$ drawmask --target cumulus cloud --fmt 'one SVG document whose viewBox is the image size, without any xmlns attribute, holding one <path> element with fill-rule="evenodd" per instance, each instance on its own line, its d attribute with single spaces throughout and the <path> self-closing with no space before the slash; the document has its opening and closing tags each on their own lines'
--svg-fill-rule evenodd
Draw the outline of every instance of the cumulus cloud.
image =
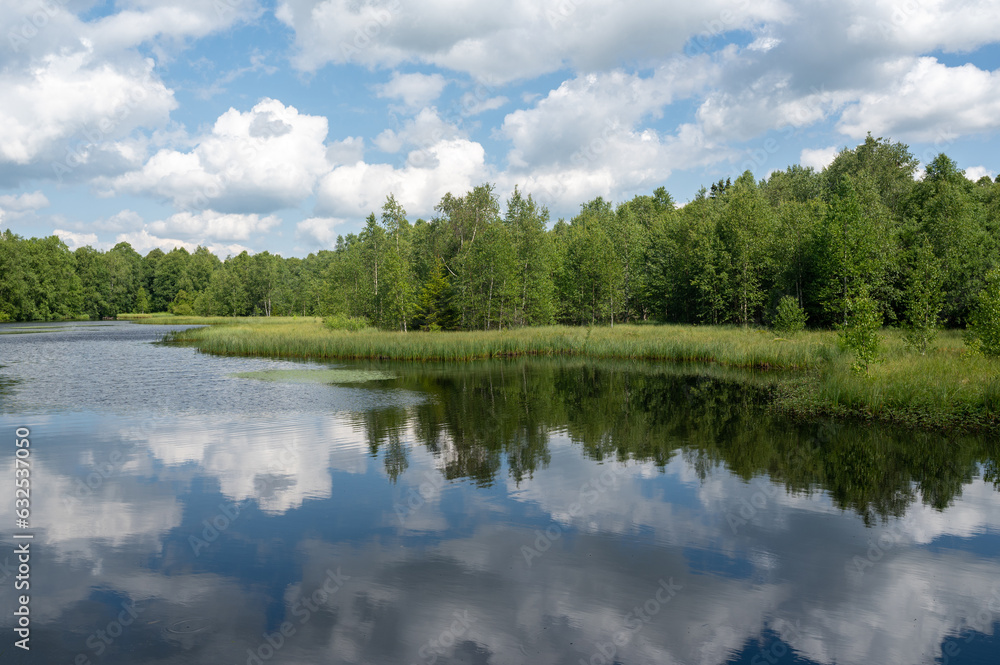
<svg viewBox="0 0 1000 665">
<path fill-rule="evenodd" d="M 79 52 L 71 55 L 52 55 L 28 71 L 8 69 L 0 72 L 0 87 L 6 91 L 0 99 L 0 165 L 40 165 L 52 176 L 61 178 L 79 169 L 92 171 L 103 160 L 115 159 L 125 163 L 136 157 L 129 147 L 118 142 L 137 128 L 165 125 L 176 104 L 173 95 L 153 73 L 153 62 L 148 60 L 123 66 L 93 59 L 92 52 Z"/>
<path fill-rule="evenodd" d="M 965 170 L 965 174 L 968 179 L 975 182 L 984 176 L 993 179 L 995 171 L 992 170 L 980 165 L 966 168 Z"/>
<path fill-rule="evenodd" d="M 178 239 L 159 237 L 150 233 L 146 228 L 135 232 L 118 234 L 114 243 L 127 242 L 139 253 L 144 255 L 153 249 L 158 248 L 167 253 L 175 248 L 183 248 L 190 252 L 194 251 L 199 244 L 206 247 L 213 253 L 223 259 L 231 255 L 236 255 L 244 251 L 254 253 L 250 248 L 234 243 L 205 243 L 191 242 Z"/>
<path fill-rule="evenodd" d="M 60 229 L 54 229 L 52 234 L 59 237 L 72 250 L 86 246 L 99 247 L 98 236 L 93 233 L 81 233 Z"/>
<path fill-rule="evenodd" d="M 294 63 L 303 70 L 314 70 L 327 63 L 353 62 L 373 66 L 393 66 L 405 62 L 422 62 L 469 74 L 480 79 L 500 82 L 533 77 L 569 66 L 584 70 L 612 67 L 625 60 L 665 57 L 680 52 L 693 34 L 755 28 L 763 21 L 782 21 L 790 12 L 780 0 L 734 4 L 723 0 L 709 0 L 695 4 L 680 5 L 649 1 L 624 4 L 610 0 L 536 4 L 505 0 L 485 5 L 434 0 L 420 4 L 418 10 L 397 0 L 377 0 L 359 5 L 348 0 L 284 0 L 275 14 L 295 31 L 298 54 Z"/>
<path fill-rule="evenodd" d="M 124 209 L 107 218 L 99 219 L 93 222 L 89 223 L 89 227 L 99 230 L 117 232 L 123 232 L 140 229 L 144 223 L 142 217 L 136 212 L 129 209 Z"/>
<path fill-rule="evenodd" d="M 605 74 L 590 74 L 567 80 L 529 109 L 514 111 L 505 117 L 502 128 L 503 135 L 514 145 L 507 159 L 514 168 L 565 162 L 609 132 L 634 131 L 642 121 L 661 115 L 663 107 L 675 100 L 687 98 L 703 87 L 710 80 L 714 66 L 706 57 L 691 59 L 675 59 L 657 69 L 652 76 L 644 77 L 618 70 Z"/>
<path fill-rule="evenodd" d="M 18 195 L 0 195 L 0 222 L 13 220 L 34 212 L 38 210 L 50 206 L 49 201 L 45 195 L 40 191 L 29 192 Z"/>
<path fill-rule="evenodd" d="M 707 136 L 697 123 L 681 123 L 673 133 L 660 132 L 648 126 L 670 103 L 697 95 L 717 74 L 717 64 L 706 56 L 687 59 L 672 59 L 647 76 L 616 70 L 603 74 L 591 74 L 567 80 L 530 108 L 512 112 L 503 120 L 502 133 L 513 144 L 508 154 L 508 171 L 498 178 L 510 190 L 515 184 L 556 210 L 566 211 L 597 195 L 619 200 L 661 184 L 675 168 L 692 168 L 735 156 L 731 149 Z"/>
<path fill-rule="evenodd" d="M 423 149 L 411 151 L 404 165 L 398 168 L 390 164 L 373 164 L 361 162 L 335 168 L 320 181 L 317 197 L 317 209 L 323 216 L 359 218 L 381 208 L 387 195 L 392 192 L 400 204 L 412 215 L 429 215 L 446 192 L 463 193 L 481 183 L 488 176 L 483 145 L 466 139 L 455 138 L 441 140 Z"/>
<path fill-rule="evenodd" d="M 138 253 L 145 254 L 156 247 L 166 252 L 180 246 L 191 252 L 201 245 L 223 258 L 229 255 L 251 250 L 241 242 L 257 239 L 281 226 L 281 219 L 273 215 L 242 214 L 222 213 L 211 210 L 196 212 L 180 212 L 162 219 L 146 222 L 137 212 L 126 209 L 110 217 L 86 224 L 77 224 L 78 231 L 56 231 L 69 245 L 71 240 L 78 246 L 89 244 L 96 246 L 110 247 L 119 242 L 128 242 Z M 116 232 L 114 242 L 99 242 L 97 234 L 84 231 L 83 229 Z"/>
<path fill-rule="evenodd" d="M 199 0 L 127 0 L 117 4 L 121 10 L 92 23 L 89 32 L 93 40 L 108 49 L 128 48 L 158 39 L 177 41 L 187 38 L 200 38 L 238 22 L 257 16 L 262 12 L 256 0 L 222 0 L 210 3 Z"/>
<path fill-rule="evenodd" d="M 323 217 L 311 217 L 297 223 L 297 236 L 305 240 L 311 245 L 319 248 L 330 249 L 335 245 L 337 234 L 336 227 L 346 222 L 343 218 Z"/>
<path fill-rule="evenodd" d="M 707 140 L 698 127 L 686 123 L 673 135 L 661 135 L 652 130 L 631 130 L 611 126 L 579 149 L 569 160 L 539 168 L 511 169 L 497 178 L 507 192 L 515 185 L 555 211 L 574 211 L 583 202 L 598 196 L 613 200 L 622 200 L 641 193 L 646 193 L 669 177 L 675 165 L 687 168 L 704 165 L 725 159 L 735 160 L 736 152 Z"/>
<path fill-rule="evenodd" d="M 164 126 L 176 104 L 173 94 L 153 71 L 153 60 L 139 57 L 136 47 L 147 44 L 161 61 L 168 45 L 184 46 L 186 38 L 198 38 L 260 13 L 257 3 L 225 0 L 214 4 L 188 0 L 167 3 L 156 0 L 130 0 L 117 4 L 115 12 L 87 21 L 75 13 L 73 5 L 45 0 L 0 0 L 0 34 L 5 35 L 5 48 L 0 49 L 0 86 L 5 92 L 0 98 L 0 183 L 12 184 L 38 177 L 83 182 L 95 176 L 117 173 L 139 166 L 146 156 L 143 137 L 134 135 L 136 130 L 149 131 Z"/>
<path fill-rule="evenodd" d="M 504 96 L 485 97 L 472 92 L 468 92 L 463 95 L 460 102 L 460 107 L 464 116 L 474 116 L 489 111 L 498 109 L 510 102 L 508 98 Z"/>
<path fill-rule="evenodd" d="M 124 220 L 98 222 L 122 232 L 148 231 L 155 238 L 187 240 L 184 230 L 225 230 L 219 242 L 243 241 L 272 229 L 263 223 L 271 213 L 315 200 L 317 205 L 297 234 L 313 243 L 329 242 L 332 225 L 310 220 L 355 219 L 378 207 L 391 190 L 406 198 L 415 214 L 428 214 L 444 191 L 459 192 L 488 178 L 502 190 L 534 183 L 561 213 L 598 194 L 617 200 L 662 184 L 674 171 L 741 161 L 735 146 L 784 128 L 789 142 L 799 129 L 823 127 L 819 145 L 837 143 L 829 128 L 858 140 L 869 131 L 909 142 L 947 143 L 962 137 L 996 131 L 1000 122 L 1000 74 L 971 65 L 951 66 L 927 53 L 962 53 L 995 42 L 1000 30 L 1000 8 L 973 0 L 791 4 L 782 0 L 747 3 L 713 0 L 681 7 L 645 0 L 628 3 L 594 0 L 535 4 L 502 0 L 487 7 L 437 0 L 414 5 L 394 0 L 280 0 L 274 15 L 294 31 L 293 65 L 310 72 L 329 64 L 352 63 L 384 71 L 369 88 L 388 104 L 392 125 L 366 133 L 336 128 L 328 142 L 328 121 L 272 99 L 222 114 L 208 130 L 192 136 L 169 119 L 177 103 L 149 60 L 139 58 L 137 46 L 160 59 L 193 40 L 260 15 L 259 2 L 124 0 L 112 14 L 83 20 L 60 3 L 0 1 L 0 30 L 15 31 L 40 8 L 48 12 L 44 30 L 0 56 L 0 85 L 10 93 L 0 100 L 0 186 L 43 176 L 96 183 L 102 195 L 136 194 L 168 202 L 191 216 L 135 226 Z M 795 147 L 802 163 L 822 169 L 836 149 Z M 499 126 L 481 127 L 481 114 L 512 106 Z M 391 155 L 392 164 L 366 162 L 366 147 Z M 258 215 L 231 225 L 204 210 L 224 215 Z M 16 213 L 0 204 L 8 219 Z"/>
<path fill-rule="evenodd" d="M 896 49 L 912 52 L 927 52 L 937 50 L 948 52 L 967 52 L 997 40 L 997 29 L 1000 24 L 1000 8 L 997 4 L 978 0 L 924 0 L 900 3 L 894 0 L 875 0 L 861 5 L 847 3 L 853 15 L 846 36 L 853 41 L 887 41 Z"/>
<path fill-rule="evenodd" d="M 178 213 L 164 220 L 152 222 L 149 227 L 155 234 L 174 234 L 187 238 L 207 238 L 226 241 L 235 240 L 245 241 L 253 235 L 268 232 L 281 224 L 281 220 L 274 215 L 262 216 L 255 214 L 225 214 L 210 210 L 195 213 L 189 212 Z"/>
<path fill-rule="evenodd" d="M 424 108 L 415 116 L 407 120 L 396 130 L 388 129 L 379 134 L 374 141 L 375 146 L 384 152 L 395 153 L 407 146 L 428 147 L 444 139 L 463 138 L 467 135 L 457 127 L 441 118 L 436 109 L 430 108 Z"/>
<path fill-rule="evenodd" d="M 326 154 L 327 160 L 331 166 L 347 164 L 353 164 L 363 160 L 365 151 L 365 142 L 363 137 L 348 137 L 339 141 L 333 141 L 328 144 Z"/>
<path fill-rule="evenodd" d="M 246 112 L 231 109 L 219 117 L 209 134 L 198 139 L 193 150 L 186 152 L 170 149 L 160 150 L 139 169 L 108 181 L 109 192 L 143 194 L 167 200 L 182 209 L 211 209 L 236 213 L 266 213 L 296 205 L 311 194 L 317 181 L 330 167 L 326 157 L 327 118 L 300 114 L 297 109 L 272 99 L 265 99 Z"/>
<path fill-rule="evenodd" d="M 393 72 L 391 80 L 384 84 L 377 86 L 376 89 L 378 97 L 402 100 L 408 106 L 418 108 L 424 107 L 438 98 L 447 84 L 447 80 L 440 74 L 425 75 L 420 73 L 402 74 L 398 72 Z"/>
<path fill-rule="evenodd" d="M 839 154 L 840 150 L 837 146 L 829 146 L 829 147 L 814 149 L 802 149 L 800 156 L 800 165 L 813 168 L 817 171 L 821 171 L 833 161 L 835 157 Z"/>
<path fill-rule="evenodd" d="M 1000 125 L 1000 73 L 982 70 L 971 64 L 950 68 L 931 57 L 901 59 L 884 65 L 890 85 L 882 89 L 867 91 L 861 94 L 857 102 L 845 110 L 838 125 L 839 130 L 854 138 L 863 138 L 868 131 L 926 142 L 946 141 L 965 135 L 997 129 Z"/>
</svg>

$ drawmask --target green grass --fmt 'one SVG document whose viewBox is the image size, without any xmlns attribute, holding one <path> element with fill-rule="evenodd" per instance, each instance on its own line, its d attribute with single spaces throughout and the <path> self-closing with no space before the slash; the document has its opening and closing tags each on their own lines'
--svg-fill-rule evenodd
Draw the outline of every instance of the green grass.
<svg viewBox="0 0 1000 665">
<path fill-rule="evenodd" d="M 831 352 L 836 353 L 833 334 L 824 332 L 805 333 L 791 340 L 782 339 L 769 332 L 726 327 L 667 326 L 626 326 L 585 328 L 556 326 L 480 332 L 392 332 L 369 329 L 358 331 L 330 330 L 313 321 L 287 318 L 282 320 L 254 320 L 235 326 L 232 319 L 222 319 L 225 324 L 173 334 L 172 341 L 193 344 L 207 352 L 228 355 L 323 359 L 358 359 L 439 361 L 466 360 L 533 355 L 577 355 L 606 358 L 669 360 L 691 362 L 714 362 L 728 366 L 752 369 L 801 369 L 814 366 Z M 164 323 L 216 323 L 212 318 L 159 320 Z"/>
<path fill-rule="evenodd" d="M 819 371 L 810 373 L 788 392 L 784 406 L 792 411 L 842 415 L 940 428 L 1000 428 L 1000 360 L 967 353 L 960 332 L 950 331 L 941 334 L 935 347 L 922 356 L 904 349 L 901 333 L 885 330 L 881 334 L 885 351 L 882 362 L 872 368 L 870 376 L 856 374 L 844 359 L 820 366 Z"/>
<path fill-rule="evenodd" d="M 167 312 L 158 312 L 154 313 L 119 313 L 116 318 L 119 320 L 138 320 L 154 318 L 172 317 L 173 315 Z"/>
<path fill-rule="evenodd" d="M 198 325 L 231 326 L 252 324 L 265 326 L 298 323 L 318 323 L 323 320 L 319 317 L 266 317 L 180 316 L 163 312 L 150 314 L 119 314 L 116 319 L 129 321 L 140 324 L 163 325 Z"/>
<path fill-rule="evenodd" d="M 776 397 L 773 408 L 801 416 L 826 416 L 859 418 L 941 429 L 1000 429 L 1000 361 L 967 353 L 958 331 L 943 332 L 925 357 L 906 350 L 898 331 L 882 330 L 884 356 L 868 376 L 851 371 L 852 355 L 840 348 L 834 331 L 806 331 L 786 339 L 768 331 L 725 326 L 635 325 L 590 328 L 555 326 L 484 332 L 392 332 L 369 329 L 359 331 L 329 330 L 316 318 L 234 318 L 162 317 L 154 323 L 218 324 L 171 334 L 168 341 L 195 346 L 205 352 L 223 355 L 313 359 L 360 359 L 406 361 L 458 361 L 525 356 L 569 356 L 710 364 L 743 371 L 748 380 L 758 381 L 761 373 L 774 379 Z"/>
</svg>

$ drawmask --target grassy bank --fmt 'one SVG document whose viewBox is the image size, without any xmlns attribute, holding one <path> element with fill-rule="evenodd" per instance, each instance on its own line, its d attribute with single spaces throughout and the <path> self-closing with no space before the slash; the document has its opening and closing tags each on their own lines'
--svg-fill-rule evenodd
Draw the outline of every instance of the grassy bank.
<svg viewBox="0 0 1000 665">
<path fill-rule="evenodd" d="M 807 331 L 785 340 L 769 331 L 719 326 L 633 326 L 586 328 L 556 326 L 488 332 L 405 333 L 370 330 L 355 332 L 327 330 L 318 319 L 213 319 L 161 317 L 141 322 L 172 324 L 214 323 L 218 325 L 173 333 L 170 339 L 213 354 L 323 360 L 354 359 L 417 361 L 456 361 L 524 356 L 566 356 L 703 363 L 744 370 L 793 370 L 769 373 L 777 387 L 774 408 L 797 415 L 860 418 L 933 428 L 1000 429 L 1000 361 L 967 354 L 959 332 L 944 332 L 925 357 L 906 350 L 897 331 L 882 331 L 884 356 L 867 377 L 851 371 L 851 355 L 839 348 L 835 332 Z"/>
<path fill-rule="evenodd" d="M 427 361 L 467 360 L 532 355 L 577 355 L 604 358 L 713 362 L 732 367 L 751 369 L 802 369 L 815 366 L 837 352 L 833 333 L 822 332 L 804 333 L 789 341 L 766 332 L 727 327 L 665 326 L 625 326 L 590 328 L 554 326 L 497 331 L 459 332 L 389 332 L 370 329 L 356 332 L 326 330 L 320 323 L 298 319 L 285 319 L 274 321 L 254 321 L 239 325 L 222 325 L 174 334 L 172 341 L 190 343 L 207 352 L 228 355 L 323 359 L 361 359 Z M 194 323 L 188 319 L 177 319 L 178 323 Z M 175 320 L 158 319 L 158 323 L 171 323 Z M 211 318 L 200 322 L 213 323 Z"/>
</svg>

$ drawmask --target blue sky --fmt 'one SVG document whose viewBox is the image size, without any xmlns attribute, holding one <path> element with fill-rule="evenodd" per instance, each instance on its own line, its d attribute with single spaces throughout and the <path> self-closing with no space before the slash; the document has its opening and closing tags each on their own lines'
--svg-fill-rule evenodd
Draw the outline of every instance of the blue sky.
<svg viewBox="0 0 1000 665">
<path fill-rule="evenodd" d="M 840 149 L 861 143 L 867 132 L 905 142 L 924 163 L 943 150 L 974 178 L 997 175 L 1000 120 L 1000 3 L 971 0 L 848 1 L 706 0 L 698 3 L 594 0 L 498 0 L 490 5 L 456 0 L 218 0 L 0 1 L 0 226 L 26 236 L 60 235 L 69 245 L 107 248 L 124 239 L 143 254 L 156 247 L 206 245 L 222 257 L 246 249 L 300 256 L 333 246 L 337 235 L 358 230 L 364 217 L 393 193 L 414 220 L 434 216 L 434 206 L 447 191 L 459 195 L 484 182 L 494 183 L 502 200 L 517 186 L 549 207 L 553 219 L 573 216 L 580 204 L 599 195 L 617 202 L 665 186 L 680 203 L 691 199 L 701 186 L 751 169 L 760 179 L 795 162 L 822 169 Z"/>
</svg>

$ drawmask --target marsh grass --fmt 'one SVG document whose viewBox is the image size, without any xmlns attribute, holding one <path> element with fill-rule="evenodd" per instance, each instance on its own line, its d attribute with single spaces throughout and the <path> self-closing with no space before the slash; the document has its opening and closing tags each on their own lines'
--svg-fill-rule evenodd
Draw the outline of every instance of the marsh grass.
<svg viewBox="0 0 1000 665">
<path fill-rule="evenodd" d="M 802 369 L 815 366 L 825 357 L 839 354 L 833 334 L 824 332 L 804 333 L 791 340 L 776 337 L 770 332 L 731 327 L 666 326 L 627 326 L 583 328 L 555 326 L 496 331 L 460 332 L 392 332 L 369 329 L 358 331 L 329 330 L 318 324 L 300 319 L 285 319 L 280 326 L 277 321 L 255 321 L 240 325 L 223 325 L 172 334 L 171 341 L 192 344 L 204 351 L 226 355 L 328 359 L 357 359 L 431 361 L 469 360 L 534 355 L 578 355 L 591 357 L 716 363 L 727 366 L 751 369 Z M 183 320 L 177 323 L 214 323 L 211 319 Z"/>
<path fill-rule="evenodd" d="M 145 319 L 169 317 L 174 316 L 167 312 L 157 312 L 155 313 L 119 313 L 116 317 L 117 320 L 125 320 L 136 321 Z"/>
<path fill-rule="evenodd" d="M 907 350 L 902 334 L 897 331 L 881 331 L 885 351 L 882 361 L 872 367 L 870 376 L 858 374 L 844 358 L 827 363 L 807 381 L 789 391 L 785 406 L 795 411 L 811 411 L 832 415 L 844 415 L 940 428 L 1000 428 L 1000 361 L 969 353 L 962 343 L 961 333 L 953 331 L 942 332 L 935 346 L 922 355 Z"/>
<path fill-rule="evenodd" d="M 853 355 L 840 347 L 836 333 L 829 331 L 805 331 L 785 339 L 770 331 L 726 326 L 626 325 L 587 328 L 555 326 L 496 331 L 462 332 L 392 332 L 369 329 L 359 331 L 327 330 L 318 318 L 218 319 L 191 317 L 160 318 L 155 323 L 220 324 L 172 333 L 167 341 L 193 346 L 212 354 L 322 360 L 344 359 L 390 361 L 464 361 L 525 356 L 580 357 L 707 364 L 742 372 L 749 380 L 762 374 L 774 379 L 775 409 L 803 416 L 833 416 L 896 422 L 914 426 L 967 429 L 1000 428 L 1000 361 L 968 353 L 959 331 L 944 331 L 924 356 L 907 349 L 900 331 L 881 330 L 883 355 L 868 376 L 852 371 Z"/>
</svg>

